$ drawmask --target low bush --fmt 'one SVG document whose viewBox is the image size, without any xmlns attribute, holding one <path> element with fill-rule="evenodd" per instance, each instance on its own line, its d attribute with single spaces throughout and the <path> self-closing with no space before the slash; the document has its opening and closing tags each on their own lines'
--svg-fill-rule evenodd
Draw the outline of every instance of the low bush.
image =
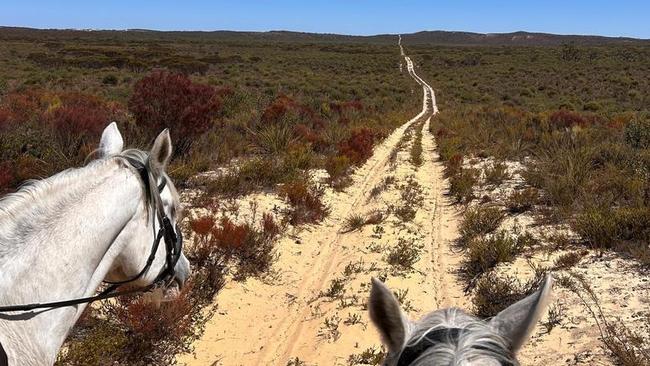
<svg viewBox="0 0 650 366">
<path fill-rule="evenodd" d="M 342 232 L 345 233 L 354 231 L 359 229 L 365 225 L 366 223 L 366 219 L 363 215 L 357 214 L 351 214 L 344 220 L 342 228 Z"/>
<path fill-rule="evenodd" d="M 113 75 L 114 74 L 110 74 L 105 76 L 102 78 L 102 83 L 105 85 L 116 85 L 118 84 L 118 80 L 117 76 Z"/>
<path fill-rule="evenodd" d="M 538 193 L 537 189 L 533 188 L 526 188 L 526 189 L 514 191 L 508 198 L 506 202 L 506 207 L 510 213 L 522 213 L 530 210 L 537 204 L 538 200 Z"/>
<path fill-rule="evenodd" d="M 324 193 L 323 189 L 309 182 L 307 178 L 292 181 L 287 183 L 281 187 L 281 193 L 287 200 L 291 207 L 285 213 L 290 224 L 295 225 L 306 223 L 315 223 L 320 221 L 326 217 L 329 213 L 329 208 L 321 201 Z"/>
<path fill-rule="evenodd" d="M 355 164 L 360 164 L 366 161 L 372 155 L 375 138 L 375 134 L 370 128 L 361 128 L 352 130 L 349 137 L 339 145 L 339 154 L 348 157 L 351 162 Z"/>
<path fill-rule="evenodd" d="M 337 156 L 328 156 L 325 163 L 325 168 L 329 175 L 331 182 L 334 182 L 340 179 L 346 175 L 351 165 L 350 159 L 346 156 L 335 155 Z"/>
<path fill-rule="evenodd" d="M 549 123 L 552 128 L 559 129 L 565 129 L 575 127 L 585 127 L 590 124 L 590 120 L 584 116 L 578 113 L 564 109 L 552 113 L 549 117 Z"/>
<path fill-rule="evenodd" d="M 488 237 L 475 237 L 466 244 L 467 249 L 465 262 L 463 266 L 463 272 L 470 280 L 492 269 L 500 263 L 512 261 L 529 244 L 526 236 L 512 236 L 505 231 L 500 231 Z"/>
<path fill-rule="evenodd" d="M 60 102 L 55 106 L 50 107 L 44 116 L 46 123 L 50 125 L 54 133 L 58 140 L 58 147 L 63 151 L 66 156 L 73 156 L 79 153 L 84 157 L 92 151 L 101 133 L 111 119 L 113 114 L 106 102 L 96 97 L 78 93 L 68 93 L 60 96 Z M 93 145 L 84 150 L 82 144 Z"/>
<path fill-rule="evenodd" d="M 135 83 L 133 93 L 128 104 L 130 110 L 139 126 L 146 132 L 148 137 L 153 137 L 165 128 L 169 128 L 175 132 L 175 140 L 176 156 L 186 153 L 195 139 L 211 127 L 220 110 L 222 103 L 216 90 L 212 86 L 192 82 L 186 75 L 157 70 Z"/>
<path fill-rule="evenodd" d="M 190 225 L 195 235 L 195 244 L 192 251 L 189 255 L 193 262 L 200 268 L 207 268 L 211 267 L 222 268 L 229 266 L 236 268 L 235 279 L 244 279 L 250 276 L 258 276 L 268 271 L 274 257 L 274 244 L 276 235 L 280 232 L 280 227 L 274 220 L 272 216 L 265 214 L 262 218 L 259 229 L 250 223 L 237 224 L 224 217 L 218 223 L 210 216 L 206 216 L 190 221 Z"/>
<path fill-rule="evenodd" d="M 497 229 L 504 217 L 503 211 L 496 207 L 488 207 L 478 206 L 473 208 L 468 209 L 463 216 L 463 219 L 459 230 L 461 243 L 464 244 L 470 243 L 471 240 L 478 236 L 482 236 L 490 233 Z"/>
<path fill-rule="evenodd" d="M 485 174 L 485 183 L 497 186 L 501 184 L 505 180 L 509 178 L 509 175 L 507 171 L 507 165 L 502 162 L 496 162 L 485 168 L 484 172 Z"/>
<path fill-rule="evenodd" d="M 192 296 L 194 288 L 190 282 L 174 300 L 157 304 L 141 297 L 123 297 L 113 302 L 104 302 L 100 308 L 90 310 L 85 323 L 89 325 L 82 331 L 75 333 L 74 342 L 69 342 L 69 347 L 58 356 L 56 365 L 120 364 L 139 365 L 172 365 L 176 354 L 190 351 L 192 342 L 199 338 L 202 332 L 202 326 L 210 315 L 201 312 L 202 298 Z"/>
<path fill-rule="evenodd" d="M 650 240 L 650 207 L 637 207 L 615 208 L 603 205 L 594 205 L 587 208 L 578 214 L 572 222 L 572 227 L 586 242 L 591 248 L 612 249 L 623 248 L 619 245 L 623 242 L 642 245 Z"/>
<path fill-rule="evenodd" d="M 563 254 L 557 258 L 554 262 L 553 268 L 557 270 L 564 270 L 569 269 L 578 264 L 584 255 L 584 253 L 578 252 L 570 252 Z"/>
<path fill-rule="evenodd" d="M 468 204 L 474 197 L 474 187 L 478 181 L 478 171 L 475 169 L 461 169 L 458 173 L 450 177 L 449 194 L 454 197 L 457 203 Z"/>
<path fill-rule="evenodd" d="M 422 204 L 423 196 L 423 190 L 419 183 L 415 180 L 413 176 L 409 176 L 406 183 L 399 187 L 401 200 L 400 205 L 396 208 L 394 208 L 394 212 L 403 222 L 410 222 L 415 218 L 417 211 Z"/>
<path fill-rule="evenodd" d="M 420 258 L 420 252 L 423 248 L 422 244 L 415 243 L 415 240 L 409 240 L 402 238 L 398 238 L 398 244 L 390 248 L 385 259 L 387 263 L 399 270 L 406 271 L 411 270 L 413 266 Z"/>
<path fill-rule="evenodd" d="M 620 235 L 620 228 L 616 220 L 614 210 L 608 207 L 592 207 L 587 209 L 576 217 L 572 224 L 572 228 L 593 248 L 613 248 L 615 245 Z"/>
<path fill-rule="evenodd" d="M 1 194 L 13 187 L 15 183 L 14 184 L 15 179 L 13 165 L 11 162 L 6 161 L 0 163 L 0 194 Z"/>
<path fill-rule="evenodd" d="M 415 136 L 411 147 L 410 156 L 410 161 L 416 168 L 421 166 L 423 163 L 423 159 L 422 154 L 423 150 L 422 145 L 423 132 L 424 122 L 420 122 L 418 126 L 414 127 L 416 128 Z"/>
<path fill-rule="evenodd" d="M 518 281 L 516 277 L 507 276 L 503 277 L 499 277 L 495 272 L 490 272 L 478 279 L 472 300 L 473 309 L 472 311 L 477 317 L 485 319 L 493 317 L 509 306 L 531 294 L 537 290 L 543 278 L 543 274 L 538 274 L 531 280 L 523 284 Z"/>
<path fill-rule="evenodd" d="M 631 121 L 625 126 L 624 133 L 624 139 L 627 144 L 632 147 L 638 149 L 650 149 L 650 118 L 642 118 L 640 117 Z"/>
</svg>

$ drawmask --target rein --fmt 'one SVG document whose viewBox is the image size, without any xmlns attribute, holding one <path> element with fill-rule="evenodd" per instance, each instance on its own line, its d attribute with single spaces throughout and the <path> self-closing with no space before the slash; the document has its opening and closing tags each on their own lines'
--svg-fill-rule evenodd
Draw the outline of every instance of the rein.
<svg viewBox="0 0 650 366">
<path fill-rule="evenodd" d="M 408 345 L 403 349 L 397 362 L 397 366 L 408 366 L 422 356 L 426 350 L 439 344 L 448 343 L 457 345 L 460 334 L 464 331 L 460 328 L 441 328 L 427 333 L 416 343 L 412 345 Z M 512 363 L 504 360 L 500 360 L 500 365 L 505 366 L 515 366 Z M 473 348 L 485 350 L 490 350 L 482 346 L 474 346 Z"/>
<path fill-rule="evenodd" d="M 158 233 L 154 235 L 154 239 L 151 252 L 144 267 L 137 275 L 127 280 L 115 282 L 103 281 L 109 285 L 106 289 L 97 295 L 88 297 L 44 303 L 38 303 L 18 305 L 0 306 L 0 313 L 8 312 L 25 311 L 47 308 L 59 308 L 86 303 L 90 303 L 100 300 L 149 291 L 156 287 L 159 283 L 167 284 L 174 278 L 176 265 L 182 253 L 183 236 L 177 224 L 174 228 L 164 211 L 161 200 L 160 194 L 166 185 L 165 177 L 158 186 L 157 195 L 147 198 L 154 199 L 156 208 L 156 215 L 159 225 Z M 120 286 L 138 280 L 150 269 L 161 241 L 164 241 L 166 249 L 165 267 L 150 285 L 142 287 L 120 291 L 114 291 Z M 131 166 L 137 170 L 145 186 L 145 191 L 150 195 L 150 179 L 151 175 L 145 164 L 129 157 L 123 157 Z"/>
</svg>

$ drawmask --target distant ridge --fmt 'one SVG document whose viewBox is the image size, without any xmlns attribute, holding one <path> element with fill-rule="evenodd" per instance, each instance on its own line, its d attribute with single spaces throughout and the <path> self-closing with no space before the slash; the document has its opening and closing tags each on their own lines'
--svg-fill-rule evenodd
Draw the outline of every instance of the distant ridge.
<svg viewBox="0 0 650 366">
<path fill-rule="evenodd" d="M 612 37 L 585 35 L 561 35 L 545 33 L 535 33 L 522 31 L 507 33 L 486 33 L 488 34 L 465 32 L 433 31 L 424 31 L 401 36 L 403 41 L 412 44 L 436 44 L 479 45 L 560 45 L 566 43 L 572 43 L 584 45 L 613 44 L 646 43 L 650 43 L 650 40 L 639 39 L 626 37 Z"/>
<path fill-rule="evenodd" d="M 226 31 L 164 31 L 141 29 L 115 30 L 71 29 L 40 29 L 17 27 L 8 27 L 0 26 L 0 40 L 19 39 L 50 40 L 76 39 L 150 41 L 172 39 L 186 41 L 212 40 L 217 41 L 263 41 L 286 42 L 390 43 L 395 42 L 397 34 L 385 34 L 369 36 L 362 36 L 316 33 L 311 33 L 277 30 L 264 32 Z M 415 33 L 401 35 L 405 44 L 450 45 L 489 45 L 550 46 L 571 43 L 583 45 L 616 44 L 650 44 L 650 40 L 625 37 L 613 37 L 582 35 L 561 35 L 545 33 L 536 33 L 520 31 L 509 33 L 481 33 L 446 31 L 423 31 Z"/>
</svg>

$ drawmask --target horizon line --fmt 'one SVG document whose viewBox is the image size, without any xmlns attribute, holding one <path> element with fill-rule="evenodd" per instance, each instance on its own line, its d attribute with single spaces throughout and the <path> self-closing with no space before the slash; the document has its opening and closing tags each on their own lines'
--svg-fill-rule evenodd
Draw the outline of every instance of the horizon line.
<svg viewBox="0 0 650 366">
<path fill-rule="evenodd" d="M 0 25 L 0 28 L 18 28 L 36 30 L 75 31 L 94 31 L 98 32 L 107 31 L 119 31 L 123 32 L 136 31 L 165 32 L 194 32 L 209 33 L 222 32 L 245 33 L 270 33 L 277 32 L 298 33 L 320 35 L 329 35 L 353 37 L 367 37 L 390 36 L 408 35 L 427 32 L 464 33 L 482 35 L 501 35 L 517 33 L 540 34 L 558 36 L 594 37 L 630 39 L 645 41 L 650 41 L 650 38 L 644 38 L 631 36 L 617 35 L 617 36 L 597 34 L 575 33 L 554 33 L 542 31 L 537 31 L 517 30 L 505 32 L 482 32 L 458 30 L 445 30 L 441 29 L 427 30 L 428 29 L 405 33 L 351 34 L 327 32 L 312 32 L 299 30 L 279 29 L 257 30 L 210 29 L 175 29 L 135 28 L 48 28 L 34 27 L 15 25 Z"/>
</svg>

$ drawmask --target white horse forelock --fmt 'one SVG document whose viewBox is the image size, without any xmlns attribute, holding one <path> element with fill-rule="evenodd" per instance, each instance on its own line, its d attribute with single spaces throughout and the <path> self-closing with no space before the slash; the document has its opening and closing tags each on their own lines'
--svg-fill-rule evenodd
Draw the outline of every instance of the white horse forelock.
<svg viewBox="0 0 650 366">
<path fill-rule="evenodd" d="M 437 330 L 451 328 L 457 328 L 462 329 L 457 340 L 448 339 L 427 349 L 412 365 L 417 366 L 435 366 L 439 365 L 450 366 L 476 365 L 497 366 L 502 362 L 519 365 L 513 354 L 509 351 L 508 342 L 491 328 L 487 323 L 467 314 L 463 310 L 456 308 L 450 308 L 429 313 L 418 322 L 410 326 L 410 335 L 406 346 L 412 346 L 420 342 L 428 334 Z"/>
</svg>

